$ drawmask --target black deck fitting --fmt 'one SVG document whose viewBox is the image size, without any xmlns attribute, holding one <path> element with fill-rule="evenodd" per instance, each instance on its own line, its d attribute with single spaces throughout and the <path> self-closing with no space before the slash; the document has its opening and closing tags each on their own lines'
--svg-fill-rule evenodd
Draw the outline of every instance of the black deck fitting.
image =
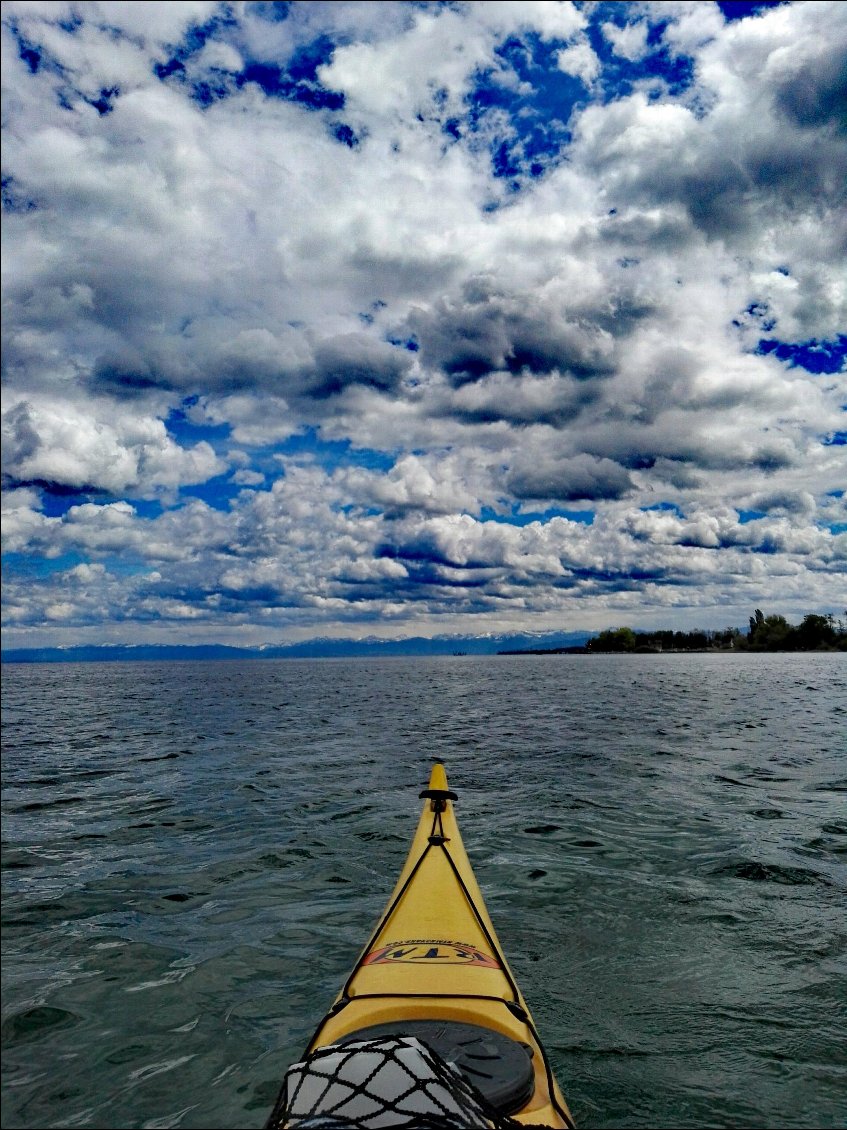
<svg viewBox="0 0 847 1130">
<path fill-rule="evenodd" d="M 419 795 L 419 799 L 448 800 L 455 801 L 459 798 L 454 791 L 441 789 L 428 789 L 422 791 Z"/>
</svg>

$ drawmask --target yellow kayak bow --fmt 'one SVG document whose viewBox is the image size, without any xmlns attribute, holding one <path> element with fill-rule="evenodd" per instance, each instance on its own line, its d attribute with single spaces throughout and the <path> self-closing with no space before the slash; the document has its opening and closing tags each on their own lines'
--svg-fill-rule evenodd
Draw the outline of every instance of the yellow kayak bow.
<svg viewBox="0 0 847 1130">
<path fill-rule="evenodd" d="M 382 917 L 328 1014 L 322 1019 L 306 1053 L 319 1056 L 325 1048 L 390 1034 L 412 1035 L 454 1064 L 505 1123 L 572 1129 L 573 1120 L 555 1080 L 531 1016 L 502 951 L 464 847 L 454 813 L 455 793 L 449 790 L 444 765 L 436 764 L 421 798 L 425 801 L 410 853 Z M 286 1125 L 272 1117 L 268 1125 Z"/>
</svg>

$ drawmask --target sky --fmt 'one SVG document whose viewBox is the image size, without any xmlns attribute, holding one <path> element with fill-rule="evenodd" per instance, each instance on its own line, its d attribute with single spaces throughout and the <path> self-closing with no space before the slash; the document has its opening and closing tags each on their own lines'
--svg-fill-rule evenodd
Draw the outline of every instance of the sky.
<svg viewBox="0 0 847 1130">
<path fill-rule="evenodd" d="M 587 2 L 18 2 L 2 4 L 3 163 L 3 646 L 162 643 L 284 644 L 317 637 L 350 638 L 743 625 L 756 606 L 789 617 L 847 609 L 847 206 L 847 5 L 837 3 Z"/>
</svg>

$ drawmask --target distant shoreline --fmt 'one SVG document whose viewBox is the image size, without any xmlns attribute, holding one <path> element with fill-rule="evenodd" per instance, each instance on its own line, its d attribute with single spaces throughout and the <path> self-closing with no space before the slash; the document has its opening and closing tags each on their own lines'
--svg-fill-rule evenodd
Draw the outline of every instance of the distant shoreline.
<svg viewBox="0 0 847 1130">
<path fill-rule="evenodd" d="M 347 640 L 319 637 L 295 643 L 246 647 L 221 644 L 81 644 L 64 647 L 9 648 L 0 651 L 0 662 L 28 664 L 49 663 L 207 661 L 334 658 L 339 659 L 405 657 L 467 657 L 529 655 L 658 654 L 739 654 L 773 652 L 819 652 L 847 650 L 847 626 L 832 615 L 807 614 L 801 624 L 793 627 L 781 615 L 766 616 L 757 608 L 746 634 L 736 627 L 687 631 L 664 629 L 637 631 L 627 627 L 605 629 L 595 636 L 586 631 L 517 632 L 475 636 L 448 635 L 387 640 L 374 637 Z"/>
<path fill-rule="evenodd" d="M 568 647 L 503 649 L 460 653 L 448 650 L 416 651 L 399 649 L 390 651 L 352 651 L 348 653 L 315 652 L 311 653 L 257 653 L 246 650 L 231 649 L 227 654 L 191 654 L 191 648 L 180 654 L 139 654 L 129 647 L 124 654 L 76 654 L 70 649 L 56 649 L 48 655 L 43 654 L 46 649 L 31 649 L 37 654 L 27 654 L 23 648 L 0 653 L 0 666 L 48 666 L 60 664 L 113 663 L 224 663 L 296 660 L 439 659 L 491 659 L 520 656 L 553 656 L 564 655 L 593 657 L 597 656 L 620 655 L 638 658 L 647 655 L 685 655 L 700 654 L 734 656 L 773 654 L 844 654 L 845 648 L 823 647 L 807 649 L 785 648 L 696 648 L 662 649 L 640 648 L 629 651 L 606 651 L 579 646 Z"/>
<path fill-rule="evenodd" d="M 657 655 L 716 654 L 724 655 L 801 654 L 836 653 L 843 652 L 844 648 L 830 647 L 819 647 L 807 649 L 791 648 L 752 648 L 748 647 L 728 648 L 667 648 L 663 649 L 642 647 L 631 650 L 605 650 L 582 647 L 570 648 L 502 650 L 495 653 L 501 656 L 524 655 L 543 655 L 570 654 L 591 656 L 614 655 L 640 656 L 653 654 Z"/>
</svg>

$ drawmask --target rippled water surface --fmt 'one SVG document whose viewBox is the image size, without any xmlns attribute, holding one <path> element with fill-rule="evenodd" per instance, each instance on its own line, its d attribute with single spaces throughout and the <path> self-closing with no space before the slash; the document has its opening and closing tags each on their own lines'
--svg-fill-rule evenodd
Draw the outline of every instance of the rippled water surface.
<svg viewBox="0 0 847 1130">
<path fill-rule="evenodd" d="M 463 834 L 494 921 L 580 1127 L 841 1127 L 847 1122 L 845 880 L 847 849 L 847 657 L 823 655 L 573 656 L 160 664 L 5 665 L 3 673 L 3 1127 L 260 1127 L 288 1063 L 298 1056 L 373 926 L 403 862 L 432 760 L 446 760 Z"/>
</svg>

